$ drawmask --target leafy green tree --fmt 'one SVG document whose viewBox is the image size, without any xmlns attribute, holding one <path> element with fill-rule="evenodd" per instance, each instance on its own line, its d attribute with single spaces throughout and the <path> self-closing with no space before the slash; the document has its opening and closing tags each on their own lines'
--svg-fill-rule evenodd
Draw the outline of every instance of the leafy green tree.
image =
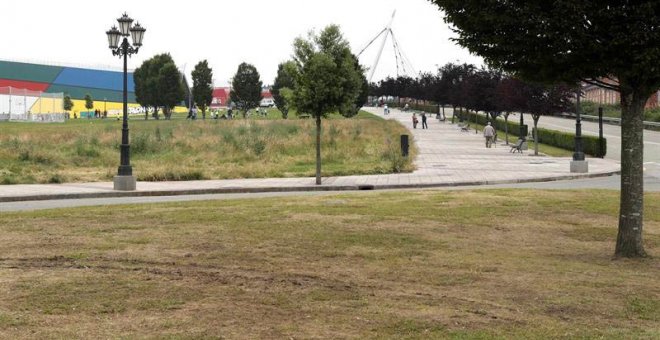
<svg viewBox="0 0 660 340">
<path fill-rule="evenodd" d="M 279 64 L 278 67 L 277 75 L 271 90 L 276 106 L 282 113 L 283 119 L 287 119 L 290 108 L 291 102 L 287 100 L 287 96 L 282 93 L 283 88 L 291 90 L 295 87 L 295 79 L 297 75 L 297 70 L 295 62 L 291 61 L 287 61 Z"/>
<path fill-rule="evenodd" d="M 153 115 L 157 120 L 159 117 L 158 112 L 160 107 L 164 106 L 163 101 L 168 101 L 168 98 L 164 98 L 160 91 L 164 86 L 159 83 L 161 79 L 161 70 L 167 63 L 175 64 L 170 54 L 159 54 L 143 62 L 141 66 L 137 68 L 134 72 L 135 93 L 137 102 L 145 108 L 153 108 Z M 176 88 L 172 88 L 170 92 L 177 92 Z M 148 113 L 145 113 L 145 120 L 148 116 Z"/>
<path fill-rule="evenodd" d="M 203 119 L 205 119 L 206 110 L 213 100 L 212 72 L 211 68 L 209 68 L 207 60 L 203 60 L 196 65 L 192 73 L 193 86 L 192 93 L 193 99 L 197 107 L 202 110 Z"/>
<path fill-rule="evenodd" d="M 351 52 L 349 44 L 343 37 L 337 25 L 329 25 L 317 35 L 311 31 L 307 39 L 297 38 L 294 43 L 294 58 L 298 71 L 298 75 L 293 94 L 293 104 L 299 114 L 305 113 L 310 115 L 315 119 L 316 125 L 316 184 L 321 184 L 321 119 L 329 113 L 338 111 L 346 115 L 351 113 L 348 109 L 355 105 L 362 89 L 357 81 L 360 77 L 355 74 L 357 70 L 354 57 Z"/>
<path fill-rule="evenodd" d="M 85 104 L 85 108 L 89 110 L 93 109 L 94 107 L 94 102 L 92 97 L 90 94 L 86 94 L 84 98 Z"/>
<path fill-rule="evenodd" d="M 366 79 L 364 66 L 360 65 L 357 57 L 352 53 L 346 62 L 353 65 L 354 71 L 347 75 L 348 81 L 346 82 L 347 88 L 344 90 L 350 91 L 355 93 L 353 102 L 344 105 L 339 108 L 339 113 L 346 117 L 352 117 L 356 115 L 367 101 L 369 94 L 369 84 L 367 79 Z"/>
<path fill-rule="evenodd" d="M 491 65 L 527 79 L 548 82 L 562 81 L 575 84 L 582 81 L 618 91 L 621 95 L 622 121 L 621 192 L 618 233 L 615 251 L 617 257 L 646 257 L 643 245 L 643 110 L 648 97 L 660 88 L 660 73 L 657 68 L 660 54 L 660 2 L 653 0 L 630 1 L 626 0 L 585 1 L 577 0 L 554 1 L 538 0 L 514 1 L 448 0 L 432 0 L 446 15 L 445 21 L 454 25 L 458 44 L 481 56 Z"/>
<path fill-rule="evenodd" d="M 230 100 L 236 104 L 237 108 L 243 112 L 243 117 L 245 118 L 248 111 L 259 106 L 262 96 L 262 82 L 259 73 L 253 65 L 244 62 L 240 64 L 232 81 L 232 86 L 230 94 Z"/>
<path fill-rule="evenodd" d="M 171 119 L 171 111 L 175 106 L 183 101 L 185 97 L 185 92 L 181 80 L 181 74 L 180 72 L 174 63 L 166 63 L 160 70 L 157 80 L 158 96 L 158 103 L 163 109 L 166 119 Z"/>
<path fill-rule="evenodd" d="M 570 111 L 574 104 L 570 101 L 575 97 L 575 89 L 565 85 L 549 85 L 527 82 L 522 90 L 523 94 L 527 100 L 524 112 L 529 112 L 532 116 L 534 124 L 534 140 L 535 144 L 534 153 L 538 156 L 538 122 L 541 116 Z"/>
<path fill-rule="evenodd" d="M 64 96 L 63 107 L 65 111 L 71 111 L 74 105 L 69 95 L 65 95 L 67 96 Z"/>
</svg>

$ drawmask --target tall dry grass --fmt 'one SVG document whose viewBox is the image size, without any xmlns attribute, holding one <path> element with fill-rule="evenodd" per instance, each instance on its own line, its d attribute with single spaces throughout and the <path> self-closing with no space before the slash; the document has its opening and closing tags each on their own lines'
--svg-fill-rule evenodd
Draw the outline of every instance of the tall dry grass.
<svg viewBox="0 0 660 340">
<path fill-rule="evenodd" d="M 130 122 L 131 161 L 138 180 L 145 181 L 281 177 L 313 176 L 315 163 L 314 142 L 315 127 L 312 120 L 269 120 L 145 121 L 138 120 Z M 79 120 L 55 125 L 39 125 L 24 123 L 1 123 L 3 132 L 0 139 L 0 184 L 26 183 L 50 183 L 106 181 L 114 177 L 119 162 L 120 122 L 108 120 Z M 394 122 L 372 119 L 331 119 L 323 121 L 322 142 L 323 176 L 387 173 L 412 170 L 413 164 L 400 156 L 398 141 L 399 135 L 406 132 L 404 127 Z"/>
</svg>

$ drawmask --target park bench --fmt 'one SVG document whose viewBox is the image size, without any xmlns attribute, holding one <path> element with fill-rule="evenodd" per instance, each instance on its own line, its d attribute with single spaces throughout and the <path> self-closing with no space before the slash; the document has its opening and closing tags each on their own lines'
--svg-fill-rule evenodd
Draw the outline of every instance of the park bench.
<svg viewBox="0 0 660 340">
<path fill-rule="evenodd" d="M 520 153 L 522 153 L 524 144 L 526 142 L 522 139 L 519 139 L 516 143 L 517 144 L 510 145 L 511 147 L 510 152 L 511 152 L 515 153 L 516 151 Z"/>
<path fill-rule="evenodd" d="M 468 132 L 469 130 L 469 125 L 465 124 L 460 124 L 458 125 L 462 133 L 463 132 Z"/>
</svg>

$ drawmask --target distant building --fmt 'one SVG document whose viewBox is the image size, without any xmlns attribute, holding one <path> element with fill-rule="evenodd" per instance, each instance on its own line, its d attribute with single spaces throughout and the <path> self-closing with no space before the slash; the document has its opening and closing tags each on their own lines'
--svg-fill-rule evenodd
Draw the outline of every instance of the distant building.
<svg viewBox="0 0 660 340">
<path fill-rule="evenodd" d="M 620 96 L 619 92 L 612 90 L 600 87 L 590 84 L 583 84 L 584 101 L 587 101 L 599 104 L 611 105 L 615 105 L 620 104 Z M 646 108 L 649 109 L 660 107 L 660 91 L 658 91 L 648 98 L 646 105 Z M 613 81 L 607 80 L 608 83 L 617 84 Z"/>
<path fill-rule="evenodd" d="M 226 107 L 229 100 L 229 93 L 230 91 L 228 87 L 216 87 L 218 88 L 214 88 L 212 95 L 212 101 L 210 107 L 212 109 L 217 109 L 221 107 Z"/>
<path fill-rule="evenodd" d="M 210 108 L 215 109 L 227 107 L 229 100 L 230 87 L 216 87 L 213 91 L 213 98 L 211 103 Z M 270 107 L 275 105 L 274 100 L 272 94 L 269 89 L 263 89 L 261 95 L 262 93 L 262 101 L 260 102 L 260 106 L 265 107 Z"/>
<path fill-rule="evenodd" d="M 275 104 L 273 96 L 270 90 L 266 89 L 262 91 L 262 99 L 260 103 L 261 108 L 262 107 L 271 107 L 275 106 Z"/>
</svg>

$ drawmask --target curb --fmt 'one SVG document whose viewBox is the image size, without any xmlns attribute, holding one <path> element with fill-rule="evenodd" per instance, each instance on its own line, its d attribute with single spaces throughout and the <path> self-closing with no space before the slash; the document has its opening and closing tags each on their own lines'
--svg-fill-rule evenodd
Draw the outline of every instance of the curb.
<svg viewBox="0 0 660 340">
<path fill-rule="evenodd" d="M 494 180 L 414 184 L 376 185 L 369 184 L 351 185 L 322 185 L 318 186 L 314 185 L 290 187 L 231 187 L 196 189 L 166 190 L 136 191 L 115 191 L 84 193 L 71 193 L 38 195 L 10 196 L 0 197 L 0 203 L 30 201 L 97 198 L 167 196 L 218 194 L 257 193 L 278 192 L 305 192 L 328 191 L 353 191 L 399 189 L 420 189 L 450 187 L 474 186 L 543 182 L 548 182 L 613 176 L 620 174 L 620 170 L 607 172 L 535 178 L 507 180 Z"/>
</svg>

